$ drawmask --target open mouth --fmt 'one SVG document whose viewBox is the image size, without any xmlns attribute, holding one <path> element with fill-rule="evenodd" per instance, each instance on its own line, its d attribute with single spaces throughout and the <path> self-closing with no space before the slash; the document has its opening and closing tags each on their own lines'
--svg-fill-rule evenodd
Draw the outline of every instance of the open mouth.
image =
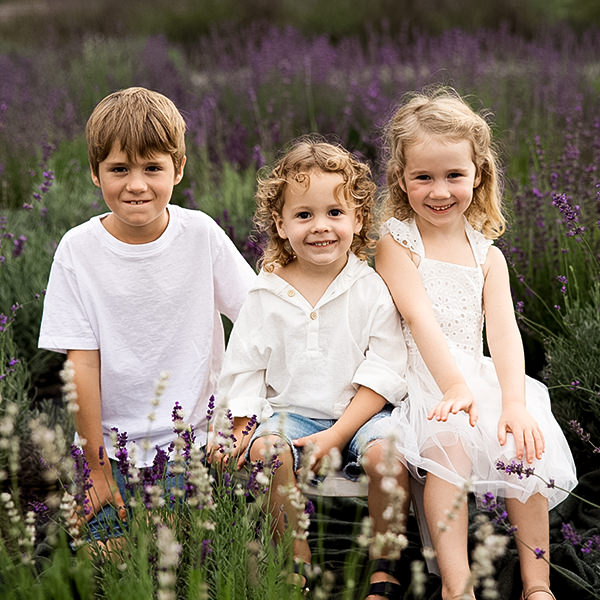
<svg viewBox="0 0 600 600">
<path fill-rule="evenodd" d="M 150 201 L 142 200 L 138 200 L 136 201 L 128 201 L 125 203 L 132 205 L 141 205 L 146 203 Z"/>
<path fill-rule="evenodd" d="M 323 241 L 319 242 L 314 242 L 310 243 L 310 245 L 318 247 L 326 247 L 335 244 L 335 241 Z"/>
<path fill-rule="evenodd" d="M 428 207 L 429 208 L 435 212 L 443 212 L 454 206 L 454 202 L 443 206 L 439 206 L 427 205 Z"/>
</svg>

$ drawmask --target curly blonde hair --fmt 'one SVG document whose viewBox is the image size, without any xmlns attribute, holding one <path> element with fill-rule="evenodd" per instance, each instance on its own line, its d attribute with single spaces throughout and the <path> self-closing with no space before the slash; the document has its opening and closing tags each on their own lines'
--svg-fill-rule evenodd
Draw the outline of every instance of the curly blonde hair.
<svg viewBox="0 0 600 600">
<path fill-rule="evenodd" d="M 367 259 L 367 251 L 374 246 L 372 208 L 376 189 L 369 166 L 357 160 L 343 147 L 326 141 L 322 138 L 314 136 L 302 136 L 290 144 L 284 151 L 280 159 L 271 167 L 263 167 L 258 173 L 254 222 L 256 230 L 266 238 L 263 255 L 259 264 L 265 271 L 272 272 L 276 265 L 286 266 L 296 257 L 287 239 L 282 239 L 278 234 L 274 215 L 281 215 L 285 199 L 285 192 L 288 184 L 295 182 L 308 187 L 310 183 L 310 174 L 316 171 L 327 173 L 339 173 L 343 179 L 341 190 L 345 203 L 356 211 L 357 216 L 362 219 L 362 227 L 360 232 L 354 235 L 350 250 L 362 260 Z"/>
<path fill-rule="evenodd" d="M 387 186 L 383 194 L 384 212 L 387 218 L 393 216 L 403 221 L 414 216 L 407 194 L 401 187 L 406 163 L 406 150 L 410 145 L 432 136 L 442 136 L 452 141 L 468 140 L 472 147 L 473 161 L 481 181 L 474 190 L 472 202 L 465 212 L 465 217 L 471 225 L 489 239 L 497 239 L 504 231 L 506 222 L 502 212 L 501 178 L 497 154 L 492 142 L 491 128 L 488 123 L 489 113 L 476 113 L 454 89 L 446 87 L 435 87 L 427 90 L 408 94 L 401 105 L 395 112 L 385 127 L 386 179 Z"/>
</svg>

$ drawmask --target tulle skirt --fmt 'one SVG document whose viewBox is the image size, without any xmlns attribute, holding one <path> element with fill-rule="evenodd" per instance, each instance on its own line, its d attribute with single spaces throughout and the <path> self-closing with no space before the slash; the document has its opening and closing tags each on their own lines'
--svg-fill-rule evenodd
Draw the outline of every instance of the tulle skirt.
<svg viewBox="0 0 600 600">
<path fill-rule="evenodd" d="M 391 417 L 398 451 L 414 477 L 421 479 L 429 472 L 460 487 L 468 481 L 472 490 L 480 497 L 489 492 L 497 498 L 516 498 L 523 502 L 538 491 L 546 497 L 551 508 L 562 501 L 577 483 L 574 461 L 564 434 L 552 414 L 547 388 L 540 382 L 526 377 L 526 407 L 539 424 L 545 438 L 545 452 L 540 460 L 534 459 L 532 465 L 523 460 L 523 468 L 533 467 L 533 473 L 509 473 L 498 464 L 510 465 L 517 460 L 514 439 L 509 432 L 505 446 L 500 445 L 497 432 L 502 405 L 500 388 L 492 360 L 487 357 L 477 359 L 456 351 L 455 358 L 478 404 L 479 420 L 473 428 L 469 423 L 468 415 L 462 412 L 449 416 L 445 423 L 427 419 L 428 412 L 441 400 L 440 390 L 419 356 L 412 355 L 408 372 L 408 399 L 394 410 Z M 508 470 L 521 471 L 518 465 Z"/>
</svg>

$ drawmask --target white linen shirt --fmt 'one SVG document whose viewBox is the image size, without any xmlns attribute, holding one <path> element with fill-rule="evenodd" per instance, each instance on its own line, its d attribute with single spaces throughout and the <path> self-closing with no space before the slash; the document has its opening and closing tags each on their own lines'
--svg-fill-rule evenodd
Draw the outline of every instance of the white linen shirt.
<svg viewBox="0 0 600 600">
<path fill-rule="evenodd" d="M 386 286 L 378 273 L 351 253 L 346 265 L 314 307 L 291 285 L 275 274 L 261 271 L 244 304 L 231 334 L 218 387 L 218 401 L 225 404 L 235 417 L 256 415 L 261 422 L 277 411 L 293 412 L 311 418 L 339 419 L 360 386 L 366 386 L 397 406 L 406 394 L 405 372 L 407 353 L 399 315 Z"/>
</svg>

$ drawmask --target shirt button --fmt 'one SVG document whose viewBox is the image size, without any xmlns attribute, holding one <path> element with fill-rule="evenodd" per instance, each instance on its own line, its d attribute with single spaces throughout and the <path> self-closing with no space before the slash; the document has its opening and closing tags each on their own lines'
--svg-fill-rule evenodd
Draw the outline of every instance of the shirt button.
<svg viewBox="0 0 600 600">
<path fill-rule="evenodd" d="M 317 318 L 317 313 L 315 312 L 311 312 L 310 315 L 310 319 L 312 320 L 316 320 Z"/>
<path fill-rule="evenodd" d="M 289 289 L 287 293 L 287 294 L 289 297 L 293 297 L 295 294 L 294 290 L 290 289 Z"/>
</svg>

